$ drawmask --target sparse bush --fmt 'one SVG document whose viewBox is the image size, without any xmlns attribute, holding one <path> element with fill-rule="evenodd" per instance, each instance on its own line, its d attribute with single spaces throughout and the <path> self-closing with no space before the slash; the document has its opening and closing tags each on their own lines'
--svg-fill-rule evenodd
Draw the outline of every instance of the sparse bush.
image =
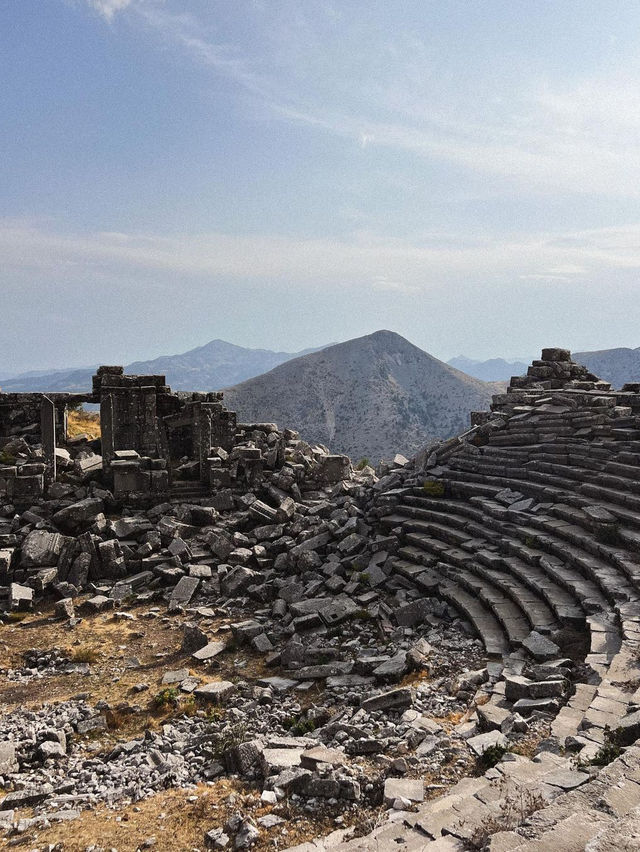
<svg viewBox="0 0 640 852">
<path fill-rule="evenodd" d="M 6 451 L 2 451 L 0 454 L 0 464 L 7 465 L 14 465 L 16 461 L 16 457 Z"/>
<path fill-rule="evenodd" d="M 164 709 L 170 706 L 175 707 L 177 706 L 179 698 L 179 690 L 175 687 L 165 687 L 156 694 L 153 698 L 153 703 L 156 709 Z"/>
<path fill-rule="evenodd" d="M 506 747 L 499 745 L 491 745 L 477 758 L 477 765 L 480 770 L 484 772 L 488 769 L 493 768 L 501 759 L 507 751 Z"/>
<path fill-rule="evenodd" d="M 224 717 L 226 711 L 221 706 L 212 705 L 207 709 L 206 713 L 206 717 L 207 721 L 213 722 L 217 722 L 221 721 Z M 196 706 L 195 697 L 192 695 L 188 697 L 193 700 L 194 706 Z"/>
<path fill-rule="evenodd" d="M 445 487 L 444 483 L 438 480 L 425 480 L 423 484 L 423 489 L 429 497 L 443 497 L 445 494 Z"/>
<path fill-rule="evenodd" d="M 194 716 L 197 712 L 198 707 L 194 695 L 190 694 L 184 698 L 181 704 L 181 710 L 185 715 L 190 716 Z"/>
<path fill-rule="evenodd" d="M 358 574 L 358 581 L 363 584 L 369 584 L 370 582 L 370 577 L 369 573 L 365 571 Z"/>
<path fill-rule="evenodd" d="M 355 470 L 361 471 L 365 468 L 369 466 L 370 466 L 370 462 L 368 458 L 364 457 L 358 461 L 355 466 Z"/>
<path fill-rule="evenodd" d="M 211 742 L 212 752 L 216 760 L 220 762 L 224 762 L 225 756 L 225 752 L 247 740 L 247 723 L 239 722 L 213 734 Z"/>
<path fill-rule="evenodd" d="M 81 664 L 86 663 L 88 664 L 97 662 L 99 655 L 98 651 L 94 647 L 87 645 L 81 645 L 73 649 L 71 657 L 72 662 Z"/>
<path fill-rule="evenodd" d="M 524 542 L 527 548 L 535 548 L 535 543 L 536 545 L 535 538 L 529 535 L 525 537 Z"/>
<path fill-rule="evenodd" d="M 512 830 L 520 825 L 531 815 L 545 806 L 544 798 L 540 793 L 523 789 L 506 794 L 502 800 L 498 814 L 487 816 L 475 829 L 469 839 L 469 843 L 472 849 L 479 850 L 484 849 L 490 837 L 499 832 Z M 504 779 L 501 784 L 504 790 Z"/>
</svg>

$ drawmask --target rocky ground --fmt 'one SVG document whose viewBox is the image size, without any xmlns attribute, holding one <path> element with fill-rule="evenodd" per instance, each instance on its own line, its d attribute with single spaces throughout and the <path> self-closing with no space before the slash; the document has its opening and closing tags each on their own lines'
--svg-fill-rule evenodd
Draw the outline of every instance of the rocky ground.
<svg viewBox="0 0 640 852">
<path fill-rule="evenodd" d="M 176 500 L 148 508 L 119 506 L 99 479 L 84 480 L 76 464 L 66 483 L 56 483 L 47 499 L 25 509 L 5 505 L 0 512 L 0 552 L 6 585 L 0 640 L 0 784 L 0 827 L 7 848 L 84 850 L 290 848 L 325 835 L 363 837 L 393 816 L 411 814 L 423 800 L 438 797 L 462 779 L 481 774 L 506 752 L 530 756 L 549 734 L 549 714 L 534 711 L 527 719 L 504 710 L 498 722 L 482 710 L 497 687 L 502 667 L 489 661 L 470 624 L 417 577 L 408 578 L 394 569 L 398 539 L 378 524 L 403 477 L 407 459 L 400 458 L 377 471 L 345 469 L 342 460 L 287 433 L 283 464 L 252 483 L 191 504 Z M 253 436 L 270 453 L 273 432 L 267 427 Z M 327 470 L 341 468 L 333 485 Z"/>
<path fill-rule="evenodd" d="M 386 779 L 426 779 L 435 793 L 473 769 L 473 755 L 454 729 L 467 709 L 464 687 L 482 676 L 462 674 L 476 666 L 481 653 L 477 643 L 448 620 L 424 631 L 396 630 L 382 641 L 373 624 L 359 619 L 345 624 L 339 636 L 328 637 L 323 630 L 292 636 L 283 644 L 283 658 L 271 666 L 245 637 L 252 631 L 246 621 L 237 623 L 220 607 L 203 615 L 201 607 L 168 617 L 165 607 L 131 604 L 123 610 L 60 622 L 44 611 L 5 628 L 1 695 L 7 709 L 0 722 L 0 738 L 5 744 L 2 769 L 9 791 L 2 806 L 8 844 L 17 839 L 41 845 L 63 841 L 65 849 L 87 849 L 91 831 L 108 832 L 114 848 L 135 849 L 155 834 L 160 849 L 205 848 L 205 834 L 225 827 L 237 849 L 244 834 L 261 848 L 281 848 L 353 823 L 365 832 L 379 821 Z M 211 662 L 194 659 L 191 648 L 206 639 L 223 647 Z M 384 678 L 370 673 L 386 663 L 390 670 Z M 409 651 L 419 667 L 399 664 Z M 30 647 L 36 632 L 41 647 Z"/>
<path fill-rule="evenodd" d="M 448 605 L 408 590 L 388 570 L 395 543 L 375 530 L 376 478 L 369 469 L 329 488 L 283 492 L 235 494 L 228 512 L 201 505 L 167 504 L 147 510 L 114 510 L 111 496 L 96 484 L 65 486 L 61 497 L 20 512 L 6 508 L 2 542 L 12 564 L 3 627 L 0 684 L 4 712 L 0 720 L 0 772 L 5 791 L 0 817 L 7 847 L 18 844 L 40 849 L 137 848 L 284 848 L 348 825 L 364 834 L 383 819 L 387 808 L 412 808 L 417 783 L 433 796 L 475 769 L 477 755 L 464 738 L 475 732 L 463 724 L 488 678 L 482 645 Z"/>
</svg>

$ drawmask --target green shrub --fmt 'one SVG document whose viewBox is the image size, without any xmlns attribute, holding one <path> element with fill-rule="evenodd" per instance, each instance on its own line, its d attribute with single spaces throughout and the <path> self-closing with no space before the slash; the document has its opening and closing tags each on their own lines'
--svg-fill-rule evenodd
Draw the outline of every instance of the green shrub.
<svg viewBox="0 0 640 852">
<path fill-rule="evenodd" d="M 352 614 L 352 618 L 363 621 L 370 621 L 374 618 L 368 610 L 364 608 L 356 610 Z"/>
<path fill-rule="evenodd" d="M 603 744 L 593 757 L 590 762 L 592 765 L 601 766 L 606 766 L 614 760 L 619 757 L 622 752 L 621 747 L 614 742 L 608 741 Z"/>
<path fill-rule="evenodd" d="M 445 494 L 445 486 L 443 482 L 438 480 L 425 480 L 423 484 L 423 489 L 429 497 L 443 497 Z"/>
<path fill-rule="evenodd" d="M 370 466 L 370 462 L 368 458 L 364 457 L 358 461 L 355 466 L 355 470 L 362 471 L 365 467 Z"/>
<path fill-rule="evenodd" d="M 153 698 L 153 703 L 156 709 L 163 709 L 169 706 L 175 707 L 177 706 L 180 693 L 176 687 L 165 687 L 156 694 Z"/>
<path fill-rule="evenodd" d="M 292 736 L 303 736 L 314 731 L 316 727 L 316 723 L 313 719 L 305 718 L 304 714 L 299 714 L 298 716 L 290 717 L 284 721 L 283 726 L 288 729 Z"/>
<path fill-rule="evenodd" d="M 477 766 L 483 772 L 495 766 L 502 758 L 507 751 L 506 747 L 499 745 L 491 745 L 477 758 Z"/>
</svg>

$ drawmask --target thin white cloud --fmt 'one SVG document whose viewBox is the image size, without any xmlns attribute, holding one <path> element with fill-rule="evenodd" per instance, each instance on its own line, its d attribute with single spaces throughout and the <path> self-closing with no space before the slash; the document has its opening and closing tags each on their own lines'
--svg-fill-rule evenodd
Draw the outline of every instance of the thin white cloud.
<svg viewBox="0 0 640 852">
<path fill-rule="evenodd" d="M 640 119 L 640 77 L 628 68 L 623 76 L 584 76 L 559 82 L 539 78 L 525 84 L 514 79 L 507 88 L 492 90 L 490 98 L 481 97 L 470 85 L 468 92 L 456 88 L 455 104 L 445 82 L 428 85 L 434 73 L 428 49 L 409 34 L 401 33 L 361 54 L 362 68 L 353 65 L 348 41 L 332 50 L 331 41 L 321 39 L 321 24 L 333 17 L 329 5 L 298 9 L 290 22 L 273 12 L 262 15 L 279 33 L 265 32 L 249 55 L 239 45 L 211 39 L 212 26 L 186 13 L 176 14 L 152 1 L 135 7 L 148 27 L 183 50 L 197 62 L 232 81 L 256 97 L 256 105 L 287 121 L 301 123 L 350 139 L 361 148 L 379 147 L 403 150 L 420 157 L 452 163 L 474 173 L 489 175 L 539 193 L 599 194 L 610 197 L 640 198 L 640 159 L 636 151 Z M 108 18 L 131 0 L 87 0 Z M 377 49 L 385 54 L 385 63 L 378 63 Z"/>
<path fill-rule="evenodd" d="M 106 20 L 110 22 L 116 14 L 124 10 L 132 4 L 133 0 L 87 0 L 88 5 L 96 11 Z"/>
<path fill-rule="evenodd" d="M 419 242 L 357 234 L 349 240 L 305 239 L 274 235 L 230 235 L 216 233 L 172 236 L 114 233 L 62 233 L 45 224 L 7 221 L 0 222 L 0 252 L 8 274 L 28 275 L 35 271 L 51 273 L 58 281 L 106 274 L 133 277 L 146 273 L 162 273 L 187 279 L 204 277 L 250 281 L 262 286 L 293 284 L 303 287 L 332 286 L 409 294 L 464 282 L 535 280 L 592 282 L 616 270 L 640 269 L 640 223 L 619 228 L 537 235 L 518 238 L 475 237 L 468 241 L 462 232 L 456 242 L 449 233 L 440 243 L 432 238 Z"/>
</svg>

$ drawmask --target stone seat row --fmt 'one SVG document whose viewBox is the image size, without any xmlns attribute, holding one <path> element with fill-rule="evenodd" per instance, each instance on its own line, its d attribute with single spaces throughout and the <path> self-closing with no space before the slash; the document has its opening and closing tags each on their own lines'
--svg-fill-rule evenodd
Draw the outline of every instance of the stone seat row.
<svg viewBox="0 0 640 852">
<path fill-rule="evenodd" d="M 292 848 L 289 852 L 310 852 L 314 850 L 333 850 L 337 852 L 360 852 L 401 848 L 406 852 L 463 852 L 472 842 L 475 849 L 482 841 L 490 852 L 583 852 L 588 845 L 590 852 L 606 852 L 635 849 L 640 838 L 640 748 L 632 746 L 597 774 L 576 768 L 567 759 L 544 751 L 531 760 L 518 755 L 507 755 L 494 767 L 478 778 L 464 778 L 442 795 L 418 805 L 417 812 L 400 811 L 390 820 L 367 835 L 352 840 L 328 839 Z"/>
<path fill-rule="evenodd" d="M 465 601 L 459 608 L 474 625 L 485 642 L 488 653 L 500 652 L 500 648 L 517 646 L 533 626 L 541 633 L 555 626 L 548 619 L 550 611 L 560 623 L 576 625 L 587 624 L 590 642 L 586 661 L 605 683 L 614 660 L 621 681 L 630 678 L 630 665 L 638 650 L 638 622 L 634 609 L 622 621 L 624 632 L 619 628 L 625 599 L 634 600 L 635 590 L 627 588 L 626 595 L 619 593 L 624 584 L 619 574 L 612 574 L 609 565 L 573 548 L 572 562 L 566 563 L 567 544 L 558 537 L 540 536 L 538 530 L 510 523 L 509 509 L 485 497 L 471 496 L 472 505 L 457 500 L 423 497 L 417 488 L 413 493 L 407 493 L 396 513 L 384 519 L 388 526 L 405 529 L 408 545 L 400 551 L 408 565 L 418 563 L 433 570 L 441 588 L 446 585 L 446 599 L 456 607 L 456 599 Z M 479 547 L 475 527 L 481 527 L 478 512 L 484 510 L 486 528 L 502 532 L 498 542 Z M 470 524 L 474 525 L 473 547 L 466 551 L 451 542 L 463 545 L 462 532 Z M 583 714 L 575 719 L 574 735 L 586 720 Z M 594 742 L 602 742 L 604 724 L 595 733 Z M 623 716 L 627 705 L 620 704 L 617 711 Z M 446 532 L 444 541 L 436 538 L 442 531 Z M 587 567 L 593 572 L 591 576 L 582 574 Z M 555 547 L 556 555 L 547 551 Z"/>
</svg>

